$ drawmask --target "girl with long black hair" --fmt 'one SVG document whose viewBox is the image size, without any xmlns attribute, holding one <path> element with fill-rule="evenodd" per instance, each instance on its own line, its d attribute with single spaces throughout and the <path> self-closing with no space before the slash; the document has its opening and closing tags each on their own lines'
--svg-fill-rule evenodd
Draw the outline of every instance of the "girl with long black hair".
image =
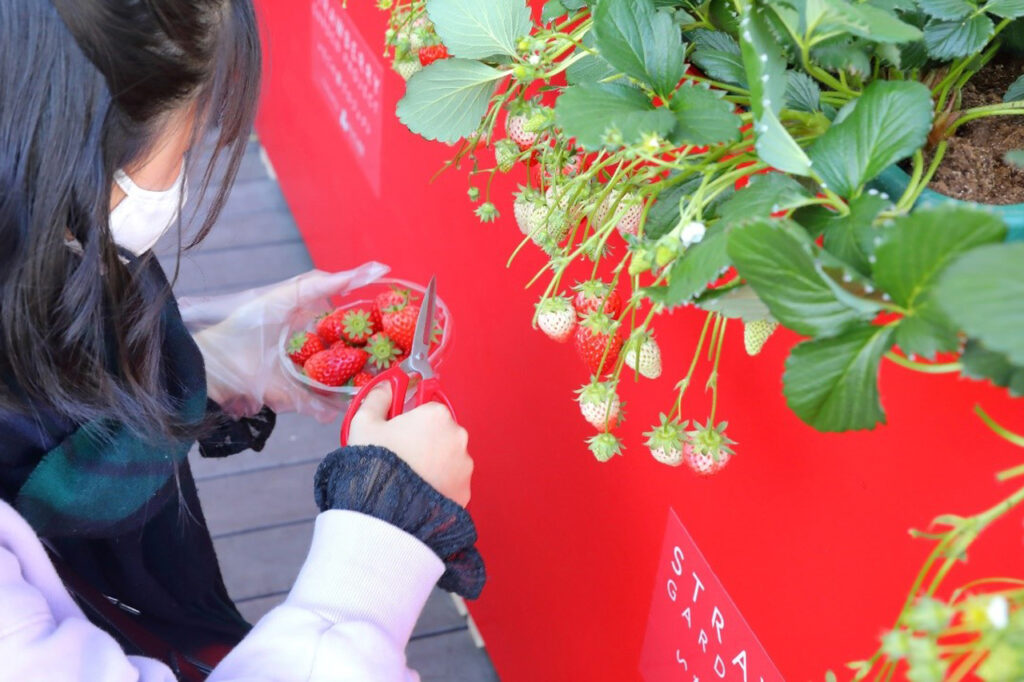
<svg viewBox="0 0 1024 682">
<path fill-rule="evenodd" d="M 180 225 L 186 177 L 202 179 L 196 190 L 209 209 L 192 245 L 212 228 L 234 180 L 253 121 L 259 89 L 260 46 L 251 0 L 3 0 L 0 4 L 0 494 L 46 541 L 63 564 L 102 594 L 127 607 L 145 627 L 184 652 L 237 641 L 250 630 L 227 596 L 185 455 L 197 439 L 206 450 L 227 454 L 239 450 L 239 433 L 249 434 L 245 445 L 260 448 L 274 422 L 269 411 L 243 423 L 227 418 L 208 397 L 202 354 L 184 326 L 164 273 L 149 249 L 167 228 Z M 466 435 L 445 409 L 430 404 L 393 421 L 360 417 L 351 442 L 364 445 L 330 454 L 317 473 L 317 501 L 326 514 L 347 513 L 388 523 L 433 550 L 447 567 L 441 586 L 475 596 L 484 579 L 471 521 L 465 513 L 472 463 L 466 451 Z M 205 169 L 188 168 L 197 140 L 212 138 L 216 154 Z"/>
</svg>

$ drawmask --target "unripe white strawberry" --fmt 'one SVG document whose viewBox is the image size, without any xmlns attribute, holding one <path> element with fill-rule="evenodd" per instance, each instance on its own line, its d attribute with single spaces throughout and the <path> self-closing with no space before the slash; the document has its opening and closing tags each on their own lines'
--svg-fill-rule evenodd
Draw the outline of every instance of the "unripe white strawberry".
<svg viewBox="0 0 1024 682">
<path fill-rule="evenodd" d="M 527 149 L 533 146 L 536 142 L 539 134 L 535 132 L 528 132 L 525 127 L 529 119 L 528 115 L 520 114 L 511 114 L 507 117 L 506 124 L 506 131 L 509 137 L 522 149 Z"/>
<path fill-rule="evenodd" d="M 543 299 L 537 306 L 537 325 L 548 337 L 557 342 L 563 343 L 569 340 L 572 336 L 577 324 L 577 316 L 570 300 L 565 297 L 554 297 Z"/>
<path fill-rule="evenodd" d="M 638 234 L 644 206 L 642 197 L 635 192 L 629 191 L 622 193 L 612 191 L 604 200 L 595 212 L 594 220 L 597 225 L 601 225 L 607 222 L 612 222 L 621 234 Z"/>
<path fill-rule="evenodd" d="M 698 424 L 695 430 L 687 432 L 687 438 L 683 446 L 683 458 L 687 465 L 696 473 L 703 476 L 709 476 L 717 473 L 723 469 L 732 457 L 734 453 L 730 446 L 736 444 L 723 433 L 727 425 L 724 421 L 717 426 L 712 426 L 710 419 L 707 424 L 702 426 Z"/>
<path fill-rule="evenodd" d="M 529 187 L 520 187 L 520 191 L 515 196 L 513 211 L 518 227 L 523 234 L 530 236 L 537 232 L 543 224 L 542 220 L 546 207 L 543 200 L 537 191 Z"/>
<path fill-rule="evenodd" d="M 681 466 L 683 459 L 683 450 L 685 438 L 684 430 L 688 422 L 680 422 L 668 419 L 666 415 L 662 414 L 660 424 L 651 431 L 645 434 L 647 438 L 646 443 L 654 459 L 659 462 L 671 466 Z"/>
<path fill-rule="evenodd" d="M 599 462 L 606 462 L 616 455 L 622 454 L 623 447 L 621 442 L 613 433 L 599 433 L 587 440 L 589 448 Z"/>
<path fill-rule="evenodd" d="M 637 371 L 646 378 L 653 379 L 660 377 L 662 370 L 662 361 L 660 348 L 652 336 L 646 332 L 632 335 L 626 343 L 622 351 L 625 364 L 631 369 Z"/>
<path fill-rule="evenodd" d="M 611 430 L 618 424 L 621 411 L 621 403 L 616 391 L 616 385 L 615 381 L 602 382 L 595 379 L 578 391 L 578 400 L 581 412 L 587 422 L 600 432 L 606 432 Z"/>
<path fill-rule="evenodd" d="M 774 320 L 755 320 L 744 323 L 744 341 L 746 352 L 751 356 L 755 356 L 759 354 L 771 336 L 780 324 Z"/>
<path fill-rule="evenodd" d="M 565 214 L 569 223 L 569 227 L 579 223 L 583 217 L 583 205 L 585 198 L 581 201 L 577 199 L 577 194 L 583 196 L 583 192 L 577 192 L 575 188 L 549 186 L 545 191 L 545 202 L 549 207 L 561 209 Z"/>
<path fill-rule="evenodd" d="M 414 60 L 398 60 L 394 61 L 393 66 L 394 71 L 400 75 L 404 80 L 408 81 L 409 79 L 423 68 L 418 59 Z"/>
</svg>

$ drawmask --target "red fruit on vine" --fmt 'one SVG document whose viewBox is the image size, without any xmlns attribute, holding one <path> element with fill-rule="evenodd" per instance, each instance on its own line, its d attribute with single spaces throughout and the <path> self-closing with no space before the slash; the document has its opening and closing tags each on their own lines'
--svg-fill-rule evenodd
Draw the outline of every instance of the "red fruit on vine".
<svg viewBox="0 0 1024 682">
<path fill-rule="evenodd" d="M 340 346 L 326 351 L 322 351 L 310 357 L 304 365 L 305 372 L 311 379 L 325 385 L 335 387 L 343 385 L 360 372 L 367 362 L 368 354 L 361 349 L 344 346 Z"/>
<path fill-rule="evenodd" d="M 523 150 L 530 148 L 536 143 L 539 134 L 535 132 L 527 132 L 526 125 L 529 120 L 529 116 L 522 114 L 511 114 L 507 117 L 506 124 L 506 130 L 508 137 L 514 141 Z"/>
<path fill-rule="evenodd" d="M 367 339 L 380 329 L 374 322 L 371 311 L 361 308 L 345 310 L 342 316 L 341 337 L 348 343 L 355 346 L 365 345 Z"/>
<path fill-rule="evenodd" d="M 548 337 L 559 343 L 564 343 L 570 339 L 577 326 L 577 315 L 569 299 L 565 297 L 553 297 L 544 299 L 537 305 L 537 325 Z"/>
<path fill-rule="evenodd" d="M 406 304 L 395 310 L 390 308 L 381 312 L 381 329 L 402 351 L 408 352 L 411 348 L 414 341 L 417 321 L 420 310 L 420 306 L 412 304 Z"/>
<path fill-rule="evenodd" d="M 594 379 L 577 391 L 578 396 L 577 400 L 582 414 L 588 423 L 601 432 L 611 431 L 618 425 L 621 413 L 621 402 L 616 391 L 616 381 L 602 382 Z"/>
<path fill-rule="evenodd" d="M 686 433 L 686 440 L 683 446 L 683 459 L 690 468 L 699 475 L 708 476 L 716 474 L 725 467 L 734 454 L 730 446 L 737 444 L 725 435 L 726 421 L 714 427 L 710 419 L 705 425 L 696 424 L 697 428 Z"/>
<path fill-rule="evenodd" d="M 573 299 L 573 305 L 579 315 L 584 316 L 597 311 L 602 311 L 612 318 L 617 317 L 621 311 L 622 305 L 621 297 L 610 285 L 598 280 L 589 280 L 575 286 L 573 290 L 577 292 Z"/>
<path fill-rule="evenodd" d="M 343 338 L 344 315 L 344 311 L 340 310 L 336 310 L 320 317 L 317 322 L 315 329 L 316 333 L 324 342 L 328 346 L 332 345 Z"/>
<path fill-rule="evenodd" d="M 583 164 L 583 158 L 582 154 L 574 153 L 567 159 L 562 168 L 562 173 L 566 175 L 573 176 L 577 175 L 581 172 Z"/>
<path fill-rule="evenodd" d="M 397 346 L 385 333 L 379 332 L 368 339 L 365 350 L 369 355 L 368 364 L 375 369 L 382 371 L 390 368 L 397 363 L 402 352 Z"/>
<path fill-rule="evenodd" d="M 420 48 L 418 52 L 419 60 L 422 66 L 426 66 L 438 60 L 448 58 L 449 54 L 446 48 L 443 44 L 438 44 L 434 45 L 428 45 Z"/>
<path fill-rule="evenodd" d="M 287 352 L 290 359 L 297 365 L 301 367 L 311 356 L 322 351 L 327 347 L 324 342 L 317 334 L 308 332 L 301 332 L 294 335 L 289 342 Z"/>
<path fill-rule="evenodd" d="M 605 313 L 593 312 L 586 316 L 575 332 L 575 343 L 578 354 L 591 374 L 598 375 L 603 368 L 606 372 L 615 366 L 623 342 L 618 331 L 618 324 Z"/>
</svg>

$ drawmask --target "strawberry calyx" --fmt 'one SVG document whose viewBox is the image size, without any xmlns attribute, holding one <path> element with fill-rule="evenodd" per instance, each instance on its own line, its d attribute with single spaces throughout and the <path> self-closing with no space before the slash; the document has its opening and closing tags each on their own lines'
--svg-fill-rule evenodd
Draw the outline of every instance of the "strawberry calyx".
<svg viewBox="0 0 1024 682">
<path fill-rule="evenodd" d="M 594 335 L 605 336 L 612 336 L 618 331 L 619 323 L 607 314 L 600 311 L 594 311 L 586 315 L 583 319 L 580 324 L 591 331 Z"/>
<path fill-rule="evenodd" d="M 737 443 L 732 440 L 724 433 L 728 422 L 722 422 L 714 427 L 710 418 L 707 423 L 703 425 L 695 423 L 696 429 L 686 432 L 687 440 L 696 454 L 710 456 L 716 463 L 726 455 L 731 456 L 735 454 L 731 446 Z"/>
<path fill-rule="evenodd" d="M 342 328 L 345 338 L 353 343 L 364 343 L 376 330 L 372 320 L 371 314 L 365 310 L 359 309 L 346 312 L 342 320 Z"/>
<path fill-rule="evenodd" d="M 308 332 L 299 332 L 292 336 L 288 344 L 287 349 L 288 354 L 296 354 L 301 352 L 309 339 L 310 333 Z"/>
<path fill-rule="evenodd" d="M 377 333 L 368 338 L 365 350 L 369 355 L 369 359 L 368 363 L 373 367 L 379 370 L 385 370 L 390 368 L 399 358 L 402 352 L 394 342 L 386 335 L 382 333 Z"/>
<path fill-rule="evenodd" d="M 686 435 L 684 431 L 689 422 L 685 421 L 670 420 L 667 415 L 661 413 L 659 425 L 643 435 L 647 436 L 646 445 L 653 450 L 663 449 L 667 452 L 681 452 Z"/>
<path fill-rule="evenodd" d="M 596 435 L 590 438 L 586 441 L 590 450 L 598 461 L 602 462 L 606 462 L 616 455 L 621 455 L 624 447 L 621 441 L 612 433 L 605 432 Z"/>
</svg>

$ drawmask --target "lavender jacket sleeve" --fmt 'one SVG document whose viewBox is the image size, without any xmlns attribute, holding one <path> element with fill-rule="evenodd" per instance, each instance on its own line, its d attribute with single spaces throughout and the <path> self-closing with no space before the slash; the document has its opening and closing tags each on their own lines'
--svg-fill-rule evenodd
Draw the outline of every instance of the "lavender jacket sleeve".
<svg viewBox="0 0 1024 682">
<path fill-rule="evenodd" d="M 331 510 L 317 517 L 311 550 L 286 602 L 269 612 L 208 678 L 209 682 L 284 682 L 314 680 L 365 682 L 416 682 L 420 677 L 407 668 L 404 652 L 415 623 L 444 566 L 432 550 L 412 536 L 380 520 L 356 512 Z M 0 662 L 0 681 L 57 680 L 64 682 L 175 682 L 171 671 L 158 661 L 125 655 L 114 640 L 89 622 L 65 590 L 34 532 L 12 508 L 0 501 Z"/>
</svg>

